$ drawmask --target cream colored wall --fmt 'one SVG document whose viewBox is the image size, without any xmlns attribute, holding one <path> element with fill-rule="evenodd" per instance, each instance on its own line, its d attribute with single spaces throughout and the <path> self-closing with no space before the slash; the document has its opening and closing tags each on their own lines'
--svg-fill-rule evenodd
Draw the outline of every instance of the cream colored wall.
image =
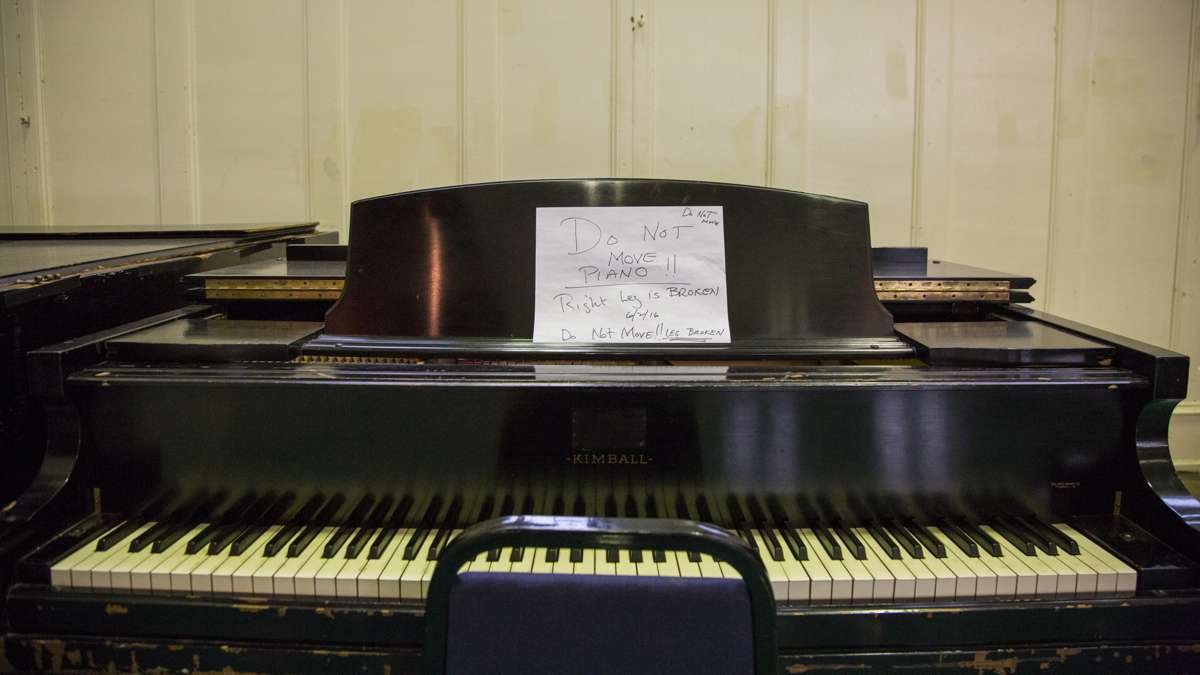
<svg viewBox="0 0 1200 675">
<path fill-rule="evenodd" d="M 420 187 L 506 178 L 615 175 L 679 177 L 767 184 L 869 201 L 876 245 L 928 245 L 934 256 L 1036 276 L 1037 307 L 1200 356 L 1200 0 L 878 0 L 572 0 L 111 0 L 0 0 L 2 55 L 0 124 L 0 222 L 65 224 L 316 219 L 343 230 L 351 199 Z"/>
</svg>

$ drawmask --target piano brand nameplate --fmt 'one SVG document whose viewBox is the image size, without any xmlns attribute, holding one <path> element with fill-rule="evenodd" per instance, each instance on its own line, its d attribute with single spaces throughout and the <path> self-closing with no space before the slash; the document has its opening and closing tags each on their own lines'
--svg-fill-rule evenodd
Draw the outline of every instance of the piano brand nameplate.
<svg viewBox="0 0 1200 675">
<path fill-rule="evenodd" d="M 723 206 L 646 206 L 642 207 L 560 207 L 536 209 L 535 309 L 533 341 L 541 343 L 730 343 Z"/>
</svg>

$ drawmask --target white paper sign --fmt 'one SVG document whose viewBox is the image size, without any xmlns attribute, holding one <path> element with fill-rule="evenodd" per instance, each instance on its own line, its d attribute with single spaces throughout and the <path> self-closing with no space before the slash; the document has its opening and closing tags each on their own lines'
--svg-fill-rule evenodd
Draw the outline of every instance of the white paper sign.
<svg viewBox="0 0 1200 675">
<path fill-rule="evenodd" d="M 542 343 L 730 343 L 725 266 L 723 206 L 680 206 L 676 207 L 557 207 L 536 209 L 536 268 L 534 342 Z"/>
</svg>

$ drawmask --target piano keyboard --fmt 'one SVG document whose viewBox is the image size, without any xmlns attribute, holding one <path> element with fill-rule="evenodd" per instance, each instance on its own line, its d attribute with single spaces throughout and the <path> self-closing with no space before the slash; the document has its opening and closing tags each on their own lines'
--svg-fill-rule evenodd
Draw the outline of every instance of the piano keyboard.
<svg viewBox="0 0 1200 675">
<path fill-rule="evenodd" d="M 89 541 L 50 565 L 51 584 L 60 588 L 159 594 L 219 594 L 383 600 L 424 600 L 440 550 L 461 531 L 453 524 L 439 526 L 426 519 L 420 527 L 396 527 L 383 521 L 388 503 L 367 514 L 370 504 L 356 509 L 342 526 L 331 526 L 326 517 L 304 524 L 316 509 L 300 510 L 304 518 L 281 525 L 251 521 L 186 523 L 126 521 Z M 1067 598 L 1132 595 L 1137 587 L 1136 571 L 1069 525 L 1009 520 L 993 524 L 923 526 L 891 523 L 860 527 L 738 527 L 735 532 L 758 552 L 778 602 L 801 604 L 881 603 L 978 599 Z M 461 573 L 514 573 L 721 578 L 737 575 L 730 566 L 703 555 L 673 551 L 508 549 L 484 553 L 462 567 Z"/>
</svg>

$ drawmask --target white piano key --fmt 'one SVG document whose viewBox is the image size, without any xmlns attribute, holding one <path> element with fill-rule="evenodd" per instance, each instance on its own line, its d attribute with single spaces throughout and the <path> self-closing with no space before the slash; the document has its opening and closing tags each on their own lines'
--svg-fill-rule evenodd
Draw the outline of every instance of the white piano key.
<svg viewBox="0 0 1200 675">
<path fill-rule="evenodd" d="M 1096 570 L 1088 563 L 1089 557 L 1084 555 L 1082 551 L 1078 554 L 1072 554 L 1060 548 L 1059 562 L 1070 569 L 1074 575 L 1075 585 L 1073 596 L 1083 598 L 1094 597 L 1096 593 L 1098 574 Z"/>
<path fill-rule="evenodd" d="M 935 600 L 952 600 L 956 598 L 959 590 L 960 579 L 945 563 L 942 559 L 937 558 L 925 547 L 923 559 L 918 560 L 935 576 L 935 591 L 934 596 Z M 969 587 L 971 595 L 973 595 L 974 579 L 969 578 Z M 966 584 L 968 580 L 963 580 L 964 591 L 968 588 Z M 902 552 L 902 556 L 907 554 Z"/>
<path fill-rule="evenodd" d="M 339 573 L 348 561 L 340 554 L 344 548 L 345 541 L 343 546 L 329 558 L 322 557 L 323 565 L 313 574 L 313 591 L 315 597 L 336 597 L 336 580 Z"/>
<path fill-rule="evenodd" d="M 245 561 L 231 575 L 232 592 L 236 594 L 250 595 L 254 594 L 254 575 L 257 570 L 270 560 L 263 555 L 265 549 L 270 540 L 283 528 L 279 525 L 275 525 L 268 528 L 243 554 Z"/>
<path fill-rule="evenodd" d="M 733 566 L 726 562 L 722 561 L 717 561 L 724 579 L 741 579 L 741 576 Z"/>
<path fill-rule="evenodd" d="M 722 578 L 724 576 L 719 563 L 711 556 L 702 553 L 700 562 L 697 563 L 702 577 L 707 578 Z"/>
<path fill-rule="evenodd" d="M 791 579 L 793 576 L 792 565 L 798 565 L 808 580 L 808 604 L 829 604 L 832 600 L 834 579 L 823 563 L 816 556 L 802 536 L 797 531 L 797 535 L 805 545 L 808 559 L 802 560 L 796 559 L 790 548 L 785 548 L 784 556 L 788 562 L 785 570 Z M 789 595 L 795 595 L 795 590 L 790 590 Z"/>
<path fill-rule="evenodd" d="M 510 546 L 500 549 L 499 557 L 495 560 L 488 563 L 484 571 L 500 573 L 509 572 L 513 564 L 511 561 L 512 550 Z"/>
<path fill-rule="evenodd" d="M 789 601 L 789 579 L 780 563 L 772 559 L 765 544 L 765 540 L 758 530 L 751 530 L 751 535 L 754 539 L 760 553 L 760 560 L 765 570 L 776 601 L 781 602 Z M 807 592 L 804 599 L 807 600 Z"/>
<path fill-rule="evenodd" d="M 1064 551 L 1056 551 L 1057 555 L 1052 556 L 1044 553 L 1041 549 L 1037 549 L 1037 556 L 1057 577 L 1055 594 L 1061 596 L 1074 596 L 1076 591 L 1076 575 L 1073 569 L 1063 561 L 1063 556 L 1068 554 Z"/>
<path fill-rule="evenodd" d="M 1005 539 L 994 530 L 985 525 L 980 525 L 979 529 L 998 543 L 1001 548 L 1003 562 L 1017 576 L 1015 594 L 1015 598 L 1039 596 L 1039 579 L 1041 575 L 1027 563 L 1031 559 L 1018 551 Z"/>
<path fill-rule="evenodd" d="M 554 571 L 554 564 L 546 561 L 546 555 L 547 549 L 539 547 L 535 548 L 525 548 L 525 556 L 533 556 L 531 571 L 537 574 L 552 574 Z"/>
<path fill-rule="evenodd" d="M 534 549 L 528 548 L 523 548 L 521 560 L 511 562 L 511 566 L 509 567 L 509 571 L 515 573 L 531 573 L 533 570 L 534 559 L 533 552 Z"/>
<path fill-rule="evenodd" d="M 551 564 L 551 573 L 558 574 L 573 574 L 574 565 L 570 560 L 570 548 L 558 548 L 557 560 Z"/>
<path fill-rule="evenodd" d="M 102 534 L 84 542 L 75 550 L 50 566 L 51 586 L 58 588 L 69 588 L 75 585 L 72 578 L 73 571 L 77 570 L 84 561 L 98 553 L 107 553 L 95 551 L 97 540 Z"/>
<path fill-rule="evenodd" d="M 92 570 L 114 556 L 128 553 L 127 547 L 132 539 L 150 528 L 151 524 L 147 524 L 132 531 L 123 539 L 104 551 L 96 551 L 95 548 L 102 535 L 96 537 L 84 547 L 89 553 L 83 559 L 69 565 L 70 586 L 76 588 L 93 588 L 92 575 Z"/>
<path fill-rule="evenodd" d="M 687 552 L 675 552 L 677 565 L 681 577 L 690 578 L 701 578 L 700 563 L 689 560 Z M 599 562 L 603 557 L 603 551 L 597 553 L 597 573 L 599 573 Z"/>
<path fill-rule="evenodd" d="M 633 563 L 635 567 L 638 576 L 645 576 L 654 577 L 658 576 L 658 569 L 656 564 L 654 563 L 651 550 L 641 550 L 641 562 L 637 562 Z"/>
<path fill-rule="evenodd" d="M 843 546 L 842 551 L 843 557 L 842 562 L 852 579 L 852 603 L 865 603 L 873 601 L 874 597 L 875 581 L 869 570 L 862 561 L 857 560 L 850 552 L 849 547 Z"/>
<path fill-rule="evenodd" d="M 428 576 L 426 570 L 437 562 L 428 560 L 428 554 L 437 530 L 431 530 L 425 538 L 415 556 L 409 563 L 402 574 L 400 580 L 400 600 L 418 601 L 423 599 L 423 590 L 427 583 Z"/>
<path fill-rule="evenodd" d="M 95 589 L 112 590 L 128 590 L 130 586 L 128 571 L 137 561 L 131 559 L 135 554 L 129 552 L 128 547 L 134 537 L 130 536 L 112 547 L 113 555 L 108 556 L 97 562 L 91 570 L 91 587 Z M 137 530 L 133 536 L 140 535 L 158 523 L 150 522 Z"/>
<path fill-rule="evenodd" d="M 943 542 L 946 551 L 946 556 L 942 558 L 936 557 L 928 547 L 924 547 L 924 561 L 926 565 L 936 576 L 939 584 L 945 583 L 947 592 L 952 593 L 952 597 L 956 599 L 972 599 L 976 597 L 977 589 L 977 578 L 971 567 L 961 562 L 951 549 L 952 543 Z M 932 528 L 926 528 L 932 536 L 937 537 Z M 953 582 L 943 581 L 942 571 L 947 579 L 953 579 Z M 941 598 L 946 596 L 935 593 L 936 597 Z"/>
<path fill-rule="evenodd" d="M 618 552 L 618 561 L 615 565 L 617 575 L 634 576 L 638 576 L 638 569 L 635 563 L 632 562 L 629 551 L 621 548 Z"/>
<path fill-rule="evenodd" d="M 398 531 L 397 538 L 400 542 L 398 547 L 383 568 L 378 578 L 378 592 L 381 599 L 401 600 L 402 596 L 401 580 L 409 565 L 416 562 L 415 560 L 406 560 L 402 554 L 416 532 L 416 528 L 406 528 Z"/>
<path fill-rule="evenodd" d="M 947 559 L 953 559 L 959 565 L 966 567 L 975 578 L 974 597 L 989 599 L 996 598 L 998 575 L 980 559 L 986 552 L 980 551 L 980 557 L 971 557 L 961 549 L 938 527 L 928 527 L 927 530 L 945 546 L 947 554 Z"/>
<path fill-rule="evenodd" d="M 868 549 L 870 555 L 884 565 L 894 581 L 892 600 L 896 602 L 909 602 L 915 598 L 916 586 L 915 576 L 901 560 L 891 558 L 869 532 L 864 530 L 858 535 Z"/>
<path fill-rule="evenodd" d="M 437 564 L 437 560 L 428 560 L 420 578 L 420 599 L 424 600 L 428 595 L 429 588 Z M 462 533 L 462 529 L 453 529 L 448 535 L 446 541 L 441 547 L 443 551 L 445 544 L 451 541 Z"/>
<path fill-rule="evenodd" d="M 171 579 L 171 573 L 186 557 L 186 546 L 188 541 L 202 531 L 208 524 L 200 524 L 191 529 L 182 537 L 160 554 L 164 558 L 149 573 L 150 591 L 154 593 L 167 593 L 172 590 Z"/>
<path fill-rule="evenodd" d="M 1101 565 L 1116 576 L 1116 586 L 1112 592 L 1121 595 L 1129 595 L 1136 592 L 1137 584 L 1137 574 L 1135 570 L 1092 539 L 1067 524 L 1060 523 L 1053 525 L 1067 536 L 1076 541 L 1082 551 L 1086 551 Z"/>
<path fill-rule="evenodd" d="M 864 528 L 849 528 L 863 544 L 865 553 L 865 558 L 862 562 L 874 580 L 874 585 L 872 591 L 872 601 L 877 602 L 893 602 L 895 595 L 895 579 L 888 567 L 879 557 L 871 546 L 872 538 Z"/>
<path fill-rule="evenodd" d="M 283 561 L 271 574 L 271 594 L 283 597 L 293 597 L 297 595 L 296 588 L 296 576 L 314 556 L 319 557 L 319 553 L 323 548 L 325 543 L 337 530 L 333 527 L 326 527 L 321 529 L 300 554 L 294 557 L 290 557 L 286 554 L 291 543 L 278 553 L 276 557 L 282 557 Z M 265 575 L 272 567 L 277 567 L 273 564 L 261 569 Z M 260 582 L 258 587 L 265 587 L 265 583 Z"/>
<path fill-rule="evenodd" d="M 803 562 L 795 558 L 792 551 L 782 539 L 782 535 L 777 532 L 776 536 L 780 539 L 783 560 L 778 562 L 788 580 L 788 597 L 790 602 L 797 603 L 811 603 L 814 595 L 828 599 L 828 584 L 824 587 L 815 588 L 820 581 L 813 579 Z M 824 572 L 823 567 L 820 572 Z"/>
<path fill-rule="evenodd" d="M 582 561 L 574 564 L 573 574 L 577 575 L 595 575 L 595 568 L 597 552 L 595 549 L 582 549 Z"/>
<path fill-rule="evenodd" d="M 803 528 L 798 531 L 807 548 L 810 559 L 819 563 L 825 570 L 831 579 L 830 594 L 829 599 L 831 603 L 848 603 L 852 601 L 853 595 L 853 577 L 842 562 L 830 558 L 815 533 L 809 528 Z"/>
<path fill-rule="evenodd" d="M 385 569 L 404 541 L 403 530 L 397 530 L 387 545 L 383 549 L 378 558 L 370 558 L 370 545 L 359 555 L 365 555 L 367 559 L 358 574 L 356 592 L 357 597 L 364 599 L 377 599 L 381 597 L 381 584 L 380 579 Z"/>
<path fill-rule="evenodd" d="M 291 577 L 291 591 L 297 597 L 316 598 L 316 576 L 327 561 L 322 555 L 325 546 L 337 532 L 337 527 L 323 528 L 320 535 L 314 539 L 296 559 L 303 558 L 302 562 L 295 566 L 295 570 Z"/>
</svg>

